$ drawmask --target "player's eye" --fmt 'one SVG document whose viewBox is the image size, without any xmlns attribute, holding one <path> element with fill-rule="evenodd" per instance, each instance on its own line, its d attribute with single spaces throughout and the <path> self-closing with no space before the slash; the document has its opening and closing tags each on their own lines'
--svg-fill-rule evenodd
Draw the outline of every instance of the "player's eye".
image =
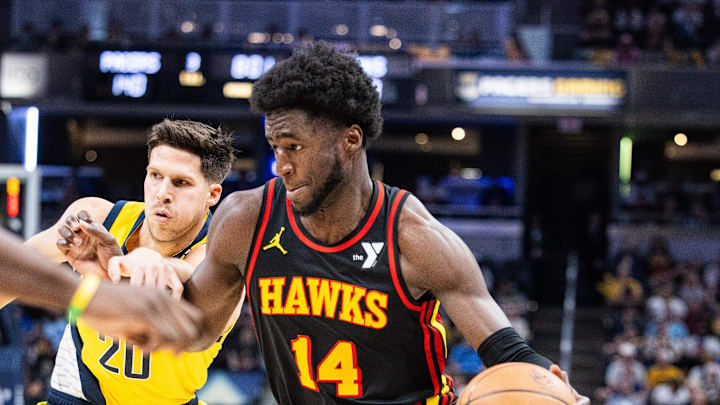
<svg viewBox="0 0 720 405">
<path fill-rule="evenodd" d="M 293 144 L 290 147 L 290 149 L 294 151 L 298 151 L 302 149 L 302 147 L 301 145 Z"/>
</svg>

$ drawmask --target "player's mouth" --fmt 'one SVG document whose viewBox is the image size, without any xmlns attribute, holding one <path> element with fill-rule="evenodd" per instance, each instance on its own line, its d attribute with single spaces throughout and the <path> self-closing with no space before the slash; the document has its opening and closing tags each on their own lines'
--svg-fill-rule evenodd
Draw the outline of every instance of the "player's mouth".
<svg viewBox="0 0 720 405">
<path fill-rule="evenodd" d="M 153 215 L 156 221 L 160 223 L 164 223 L 168 221 L 172 218 L 172 215 L 167 210 L 163 209 L 157 209 L 153 211 Z"/>
<path fill-rule="evenodd" d="M 306 185 L 304 185 L 292 188 L 288 187 L 286 192 L 286 196 L 289 200 L 293 201 L 302 191 L 306 189 Z"/>
</svg>

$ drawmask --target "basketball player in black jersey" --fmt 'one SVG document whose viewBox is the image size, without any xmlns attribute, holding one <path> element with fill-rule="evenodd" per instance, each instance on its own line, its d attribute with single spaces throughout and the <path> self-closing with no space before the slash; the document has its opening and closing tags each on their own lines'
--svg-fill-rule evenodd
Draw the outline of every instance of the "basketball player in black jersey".
<svg viewBox="0 0 720 405">
<path fill-rule="evenodd" d="M 185 285 L 185 296 L 203 312 L 209 321 L 195 349 L 206 348 L 216 340 L 239 298 L 247 291 L 257 337 L 263 353 L 271 387 L 279 404 L 450 404 L 455 400 L 451 380 L 443 374 L 446 351 L 444 330 L 438 315 L 438 302 L 488 366 L 507 361 L 525 361 L 551 368 L 551 362 L 533 351 L 518 335 L 488 292 L 473 254 L 457 235 L 437 221 L 414 195 L 370 179 L 365 147 L 381 133 L 382 122 L 378 93 L 355 59 L 319 42 L 276 65 L 255 84 L 250 102 L 255 111 L 265 113 L 265 135 L 276 157 L 278 177 L 260 188 L 233 193 L 220 204 L 210 229 L 207 256 Z M 550 370 L 567 381 L 567 376 L 554 364 Z M 577 395 L 578 404 L 589 404 L 588 398 Z"/>
</svg>

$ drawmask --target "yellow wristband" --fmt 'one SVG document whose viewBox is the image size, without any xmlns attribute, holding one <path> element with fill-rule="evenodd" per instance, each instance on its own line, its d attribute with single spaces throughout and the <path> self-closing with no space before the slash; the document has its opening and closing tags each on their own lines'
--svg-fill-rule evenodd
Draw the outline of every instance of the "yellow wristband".
<svg viewBox="0 0 720 405">
<path fill-rule="evenodd" d="M 100 278 L 96 275 L 92 274 L 88 274 L 83 277 L 83 279 L 72 297 L 66 313 L 67 321 L 72 324 L 75 324 L 84 311 L 95 294 L 101 282 Z"/>
</svg>

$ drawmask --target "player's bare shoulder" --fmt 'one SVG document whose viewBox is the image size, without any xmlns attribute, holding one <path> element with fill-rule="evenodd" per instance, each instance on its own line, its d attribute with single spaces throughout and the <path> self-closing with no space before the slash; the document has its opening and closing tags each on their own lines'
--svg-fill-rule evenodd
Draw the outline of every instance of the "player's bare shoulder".
<svg viewBox="0 0 720 405">
<path fill-rule="evenodd" d="M 64 221 L 65 217 L 69 215 L 76 215 L 83 210 L 85 211 L 98 222 L 102 223 L 115 205 L 111 202 L 102 198 L 96 197 L 83 197 L 70 204 L 61 218 L 60 221 Z"/>
<path fill-rule="evenodd" d="M 468 261 L 474 261 L 472 254 L 462 240 L 451 230 L 434 218 L 424 206 L 416 197 L 411 195 L 407 200 L 400 214 L 398 229 L 398 244 L 403 275 L 410 289 L 418 294 L 428 290 L 435 290 L 448 288 L 459 280 L 454 270 L 466 265 Z"/>
<path fill-rule="evenodd" d="M 216 210 L 212 220 L 208 240 L 208 254 L 212 254 L 218 259 L 234 264 L 240 269 L 244 269 L 244 263 L 247 257 L 256 225 L 263 202 L 263 194 L 264 186 L 253 189 L 234 192 L 224 198 Z"/>
</svg>

